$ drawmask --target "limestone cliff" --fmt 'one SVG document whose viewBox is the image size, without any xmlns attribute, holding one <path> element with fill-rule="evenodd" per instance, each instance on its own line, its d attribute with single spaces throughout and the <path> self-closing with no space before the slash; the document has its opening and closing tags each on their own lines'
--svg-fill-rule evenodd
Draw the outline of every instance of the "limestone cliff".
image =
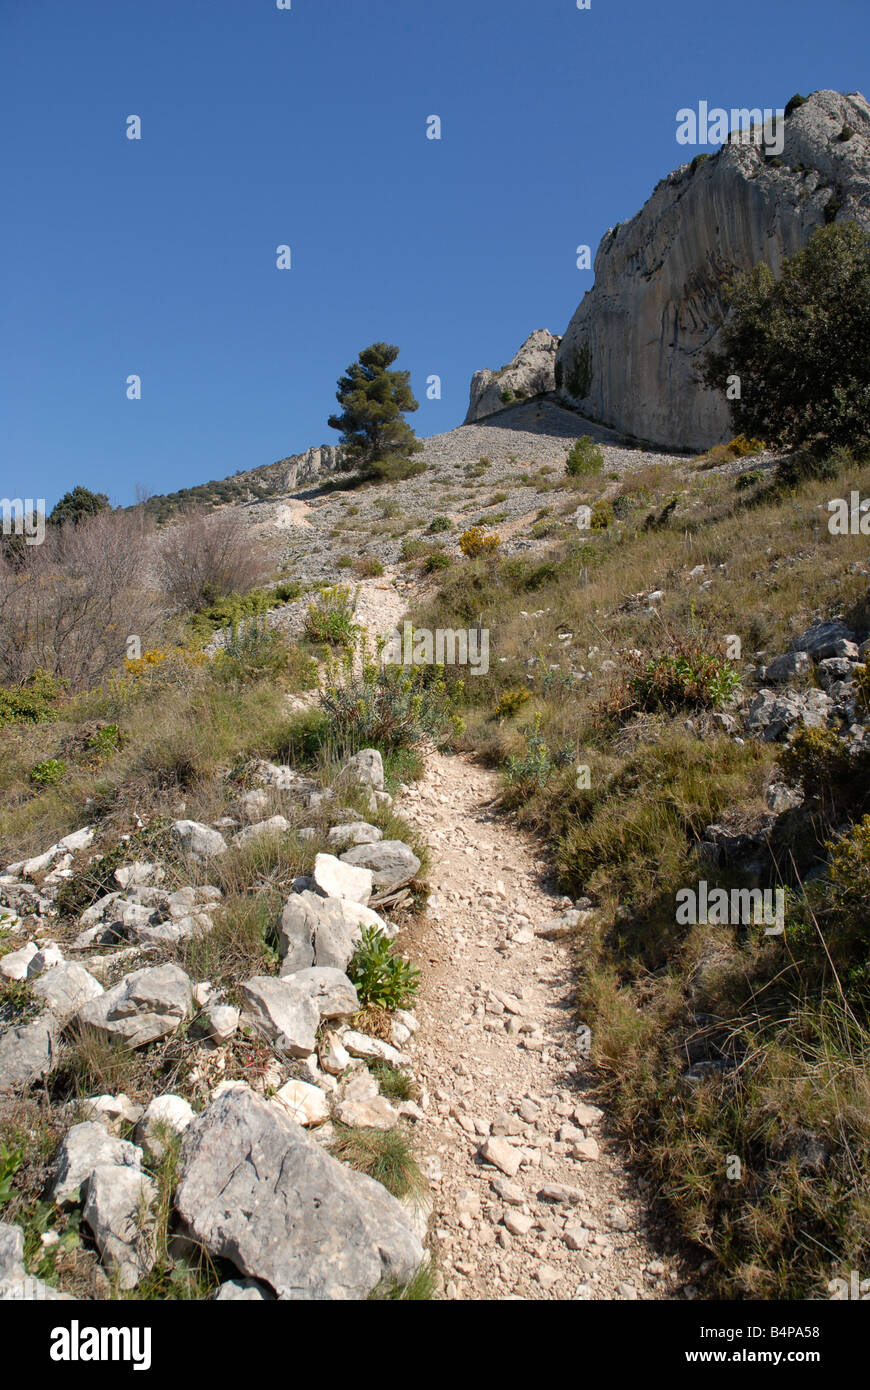
<svg viewBox="0 0 870 1390">
<path fill-rule="evenodd" d="M 723 285 L 731 274 L 765 260 L 778 275 L 783 261 L 804 246 L 814 230 L 826 222 L 855 219 L 870 228 L 870 107 L 864 97 L 820 90 L 787 116 L 782 157 L 767 157 L 758 146 L 731 141 L 712 156 L 682 166 L 659 184 L 645 206 L 627 223 L 610 230 L 601 241 L 595 260 L 595 282 L 572 318 L 556 356 L 556 383 L 565 397 L 592 418 L 637 438 L 674 449 L 704 449 L 729 437 L 729 418 L 725 398 L 699 387 L 694 376 L 698 356 L 716 336 L 723 309 Z"/>
<path fill-rule="evenodd" d="M 468 424 L 499 411 L 512 402 L 554 391 L 555 384 L 554 368 L 560 340 L 546 330 L 535 330 L 523 344 L 511 362 L 497 372 L 485 368 L 475 373 L 471 383 L 469 407 L 464 423 Z"/>
</svg>

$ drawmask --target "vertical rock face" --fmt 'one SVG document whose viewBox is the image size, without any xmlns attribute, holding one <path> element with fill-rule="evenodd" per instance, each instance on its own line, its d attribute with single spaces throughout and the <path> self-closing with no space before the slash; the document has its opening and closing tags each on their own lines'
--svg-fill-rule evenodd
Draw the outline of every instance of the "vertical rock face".
<svg viewBox="0 0 870 1390">
<path fill-rule="evenodd" d="M 554 367 L 560 340 L 546 330 L 535 330 L 523 344 L 511 362 L 497 372 L 485 368 L 473 375 L 470 391 L 470 404 L 464 423 L 468 424 L 501 410 L 513 401 L 553 391 L 555 387 Z"/>
<path fill-rule="evenodd" d="M 778 276 L 784 261 L 804 246 L 815 229 L 829 222 L 853 219 L 870 228 L 870 107 L 864 97 L 821 90 L 786 118 L 783 155 L 768 158 L 762 149 L 733 137 L 720 151 L 696 163 L 683 165 L 660 183 L 647 203 L 629 222 L 610 230 L 601 241 L 595 260 L 595 282 L 574 315 L 559 348 L 556 363 L 556 384 L 564 396 L 595 420 L 646 441 L 675 449 L 702 449 L 729 438 L 729 416 L 724 395 L 707 391 L 694 381 L 699 355 L 715 340 L 723 309 L 723 286 L 730 276 L 765 260 Z"/>
<path fill-rule="evenodd" d="M 284 470 L 284 489 L 290 491 L 322 477 L 331 475 L 339 470 L 339 450 L 334 446 L 325 445 L 311 448 L 302 454 L 282 460 L 280 465 Z"/>
</svg>

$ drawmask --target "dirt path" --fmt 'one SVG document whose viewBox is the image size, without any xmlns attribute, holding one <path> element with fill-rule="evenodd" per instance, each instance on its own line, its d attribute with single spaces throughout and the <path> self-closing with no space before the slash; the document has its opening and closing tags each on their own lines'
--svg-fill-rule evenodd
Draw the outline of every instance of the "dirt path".
<svg viewBox="0 0 870 1390">
<path fill-rule="evenodd" d="M 535 844 L 490 807 L 499 786 L 496 777 L 461 756 L 434 755 L 429 758 L 426 779 L 402 797 L 402 812 L 424 835 L 432 851 L 430 915 L 403 943 L 424 970 L 411 1056 L 428 1096 L 422 1128 L 429 1176 L 435 1195 L 434 1244 L 441 1261 L 447 1298 L 607 1299 L 673 1298 L 687 1278 L 664 1233 L 648 1231 L 645 1206 L 637 1181 L 626 1169 L 589 1092 L 587 1065 L 576 1034 L 568 948 L 533 933 L 568 903 L 541 887 L 548 868 Z"/>
<path fill-rule="evenodd" d="M 400 943 L 423 969 L 416 1013 L 421 1025 L 408 1046 L 424 1092 L 417 1131 L 434 1197 L 433 1244 L 443 1276 L 442 1297 L 461 1300 L 512 1297 L 531 1299 L 674 1298 L 690 1278 L 668 1233 L 650 1229 L 643 1186 L 628 1170 L 590 1091 L 589 1065 L 578 1042 L 568 947 L 536 936 L 535 931 L 571 903 L 545 888 L 551 869 L 540 846 L 493 809 L 499 779 L 464 756 L 431 753 L 424 780 L 404 791 L 399 807 L 431 848 L 429 913 Z M 374 637 L 395 627 L 408 602 L 386 580 L 359 585 L 356 618 Z"/>
</svg>

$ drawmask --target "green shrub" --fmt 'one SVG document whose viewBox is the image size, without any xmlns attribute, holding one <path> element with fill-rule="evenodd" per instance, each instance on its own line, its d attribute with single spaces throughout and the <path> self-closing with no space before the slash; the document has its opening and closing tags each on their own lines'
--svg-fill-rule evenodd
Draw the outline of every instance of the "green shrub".
<svg viewBox="0 0 870 1390">
<path fill-rule="evenodd" d="M 765 477 L 763 470 L 757 469 L 751 469 L 737 477 L 735 485 L 738 491 L 745 491 L 757 485 L 763 481 Z"/>
<path fill-rule="evenodd" d="M 428 532 L 437 533 L 447 531 L 452 529 L 452 523 L 448 517 L 442 515 L 438 515 L 432 519 L 427 528 Z"/>
<path fill-rule="evenodd" d="M 450 702 L 441 669 L 419 665 L 378 664 L 364 659 L 361 670 L 354 670 L 349 660 L 330 671 L 319 698 L 321 709 L 328 719 L 330 732 L 353 749 L 375 746 L 383 751 L 418 745 L 428 739 L 442 740 L 451 726 Z"/>
<path fill-rule="evenodd" d="M 37 763 L 32 766 L 29 773 L 29 779 L 35 786 L 49 786 L 56 785 L 61 782 L 66 774 L 66 764 L 58 759 L 49 759 Z"/>
<path fill-rule="evenodd" d="M 277 678 L 291 667 L 291 659 L 286 640 L 280 632 L 268 626 L 265 618 L 256 616 L 239 624 L 232 622 L 226 635 L 222 649 L 216 654 L 214 670 L 223 679 L 245 682 L 256 681 L 268 676 Z M 307 663 L 309 659 L 298 656 L 296 666 Z M 297 668 L 297 676 L 302 673 Z"/>
<path fill-rule="evenodd" d="M 505 787 L 506 804 L 515 807 L 531 799 L 546 787 L 556 770 L 557 765 L 541 732 L 541 715 L 536 714 L 532 727 L 527 732 L 527 744 L 525 753 L 520 757 L 511 754 L 506 760 L 502 774 Z"/>
<path fill-rule="evenodd" d="M 45 723 L 56 716 L 56 705 L 64 691 L 64 683 L 43 670 L 36 670 L 23 685 L 4 688 L 0 686 L 0 726 L 20 722 Z"/>
<path fill-rule="evenodd" d="M 778 487 L 788 490 L 796 488 L 806 482 L 819 481 L 831 481 L 855 464 L 854 456 L 848 447 L 842 446 L 830 451 L 820 442 L 814 445 L 799 448 L 778 462 L 775 473 L 775 481 Z"/>
<path fill-rule="evenodd" d="M 387 1010 L 408 1007 L 413 1003 L 419 988 L 420 969 L 394 953 L 390 939 L 376 926 L 361 927 L 361 941 L 348 966 L 348 975 L 356 987 L 361 1007 L 371 1006 Z"/>
<path fill-rule="evenodd" d="M 450 567 L 452 562 L 450 556 L 443 551 L 439 550 L 428 555 L 424 563 L 423 568 L 425 573 L 430 574 L 438 571 L 442 571 Z"/>
<path fill-rule="evenodd" d="M 870 804 L 870 751 L 851 752 L 846 743 L 831 730 L 800 728 L 778 755 L 778 762 L 785 782 L 800 785 L 809 804 L 822 812 L 832 824 L 839 816 L 861 814 Z"/>
<path fill-rule="evenodd" d="M 612 505 L 604 500 L 600 500 L 594 504 L 591 510 L 590 521 L 590 527 L 594 530 L 606 530 L 614 522 L 615 517 Z"/>
<path fill-rule="evenodd" d="M 347 648 L 352 645 L 359 629 L 353 622 L 354 605 L 349 589 L 345 586 L 333 586 L 323 590 L 317 600 L 309 606 L 304 623 L 305 636 L 309 641 Z"/>
<path fill-rule="evenodd" d="M 723 325 L 719 348 L 707 352 L 700 376 L 706 387 L 723 393 L 728 377 L 735 374 L 752 382 L 752 389 L 728 403 L 736 428 L 790 450 L 803 445 L 860 445 L 870 439 L 870 356 L 865 349 L 870 337 L 870 235 L 853 221 L 816 229 L 805 248 L 786 261 L 778 281 L 764 261 L 749 274 L 736 277 L 728 288 L 730 314 Z M 825 211 L 835 216 L 837 199 L 832 198 Z"/>
<path fill-rule="evenodd" d="M 632 709 L 649 712 L 663 710 L 672 714 L 682 710 L 714 709 L 723 705 L 740 687 L 739 675 L 732 665 L 719 655 L 705 651 L 697 640 L 691 637 L 672 639 L 677 649 L 645 660 L 641 657 L 629 658 L 632 670 L 628 683 Z"/>
<path fill-rule="evenodd" d="M 565 467 L 568 474 L 574 477 L 599 473 L 604 467 L 604 456 L 601 450 L 589 435 L 584 435 L 575 442 L 567 456 Z"/>
</svg>

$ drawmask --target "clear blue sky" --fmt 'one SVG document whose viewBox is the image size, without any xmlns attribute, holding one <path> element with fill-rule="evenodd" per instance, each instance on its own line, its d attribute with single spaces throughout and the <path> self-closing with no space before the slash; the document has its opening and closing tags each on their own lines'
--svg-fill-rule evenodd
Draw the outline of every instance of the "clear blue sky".
<svg viewBox="0 0 870 1390">
<path fill-rule="evenodd" d="M 337 379 L 361 348 L 378 339 L 398 343 L 421 405 L 411 422 L 425 436 L 462 422 L 473 370 L 503 365 L 534 327 L 562 333 L 593 276 L 575 266 L 574 249 L 636 212 L 659 179 L 688 156 L 675 142 L 675 112 L 683 106 L 783 106 L 792 94 L 824 87 L 870 92 L 870 5 L 867 0 L 771 0 L 749 8 L 690 0 L 596 0 L 582 12 L 573 0 L 293 0 L 290 12 L 262 0 L 0 0 L 0 111 L 3 205 L 0 240 L 4 308 L 0 368 L 0 494 L 55 499 L 77 482 L 107 493 L 115 504 L 133 501 L 137 483 L 161 493 L 267 463 L 337 437 L 327 426 Z M 433 372 L 442 377 L 443 400 L 426 401 L 425 380 Z M 444 122 L 441 142 L 426 140 L 426 118 L 436 113 Z M 293 269 L 276 270 L 276 246 L 292 246 Z M 126 400 L 126 378 L 142 378 L 142 400 Z M 142 140 L 126 139 L 126 117 L 142 119 Z"/>
</svg>

